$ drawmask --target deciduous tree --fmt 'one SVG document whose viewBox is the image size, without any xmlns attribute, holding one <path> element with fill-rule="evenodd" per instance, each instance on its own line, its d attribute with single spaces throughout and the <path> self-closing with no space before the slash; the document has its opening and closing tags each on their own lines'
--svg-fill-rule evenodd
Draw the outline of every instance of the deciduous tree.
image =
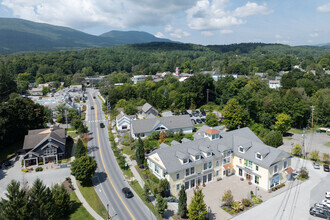
<svg viewBox="0 0 330 220">
<path fill-rule="evenodd" d="M 248 121 L 248 115 L 247 113 L 235 98 L 229 100 L 224 108 L 223 107 L 222 113 L 224 120 L 223 119 L 224 124 L 228 126 L 230 130 L 233 130 L 238 128 L 239 127 L 244 127 L 247 125 Z"/>
<path fill-rule="evenodd" d="M 208 113 L 206 117 L 206 125 L 213 127 L 217 126 L 218 124 L 218 120 L 217 116 L 213 113 Z"/>
<path fill-rule="evenodd" d="M 312 160 L 316 161 L 319 160 L 320 156 L 319 158 L 319 151 L 315 151 L 317 150 L 310 152 L 310 154 L 309 154 Z"/>
<path fill-rule="evenodd" d="M 300 156 L 302 153 L 302 148 L 300 144 L 299 143 L 297 144 L 293 147 L 291 151 L 293 155 L 294 154 L 296 156 Z"/>
<path fill-rule="evenodd" d="M 87 155 L 74 160 L 74 161 L 71 166 L 71 172 L 76 178 L 78 180 L 83 181 L 81 182 L 85 185 L 89 183 L 90 183 L 91 179 L 95 173 L 97 166 L 95 159 Z"/>
<path fill-rule="evenodd" d="M 291 117 L 288 115 L 283 113 L 276 115 L 276 120 L 274 128 L 278 131 L 282 133 L 283 134 L 287 132 L 291 127 Z"/>
<path fill-rule="evenodd" d="M 276 131 L 271 131 L 265 136 L 264 140 L 265 144 L 276 148 L 283 144 L 283 138 L 280 132 Z"/>
</svg>

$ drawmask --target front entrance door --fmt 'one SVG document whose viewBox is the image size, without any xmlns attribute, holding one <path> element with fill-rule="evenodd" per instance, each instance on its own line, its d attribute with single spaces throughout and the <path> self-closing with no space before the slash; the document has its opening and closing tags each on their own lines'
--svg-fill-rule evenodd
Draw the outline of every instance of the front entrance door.
<svg viewBox="0 0 330 220">
<path fill-rule="evenodd" d="M 251 175 L 247 173 L 246 174 L 246 180 L 250 181 L 251 179 Z"/>
<path fill-rule="evenodd" d="M 199 176 L 197 180 L 197 185 L 200 186 L 201 182 L 201 178 Z"/>
<path fill-rule="evenodd" d="M 226 172 L 226 176 L 229 176 L 231 172 L 230 173 L 230 169 L 227 169 Z"/>
</svg>

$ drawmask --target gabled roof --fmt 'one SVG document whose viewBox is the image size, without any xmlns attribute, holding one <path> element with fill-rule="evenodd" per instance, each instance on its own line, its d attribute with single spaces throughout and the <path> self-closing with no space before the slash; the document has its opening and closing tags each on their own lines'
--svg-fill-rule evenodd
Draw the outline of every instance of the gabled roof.
<svg viewBox="0 0 330 220">
<path fill-rule="evenodd" d="M 171 143 L 171 146 L 173 146 L 181 143 L 175 140 L 174 139 Z"/>
<path fill-rule="evenodd" d="M 212 134 L 211 135 L 220 133 L 220 131 L 212 128 L 205 130 L 204 132 L 208 134 Z"/>
<path fill-rule="evenodd" d="M 142 111 L 145 112 L 146 112 L 151 108 L 153 108 L 149 103 L 145 103 L 142 107 Z"/>
<path fill-rule="evenodd" d="M 134 133 L 141 133 L 152 132 L 155 128 L 161 124 L 162 125 L 171 130 L 175 129 L 192 128 L 193 126 L 191 121 L 189 115 L 182 115 L 178 116 L 164 117 L 156 118 L 152 118 L 137 120 L 133 120 L 132 123 L 132 129 Z"/>
</svg>

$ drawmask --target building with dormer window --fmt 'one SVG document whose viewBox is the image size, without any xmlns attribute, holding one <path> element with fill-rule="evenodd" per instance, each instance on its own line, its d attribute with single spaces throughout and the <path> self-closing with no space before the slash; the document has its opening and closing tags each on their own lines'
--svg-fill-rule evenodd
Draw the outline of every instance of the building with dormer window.
<svg viewBox="0 0 330 220">
<path fill-rule="evenodd" d="M 266 145 L 248 128 L 244 128 L 226 132 L 222 132 L 220 127 L 211 128 L 207 126 L 202 126 L 194 135 L 193 141 L 187 139 L 182 141 L 182 143 L 174 142 L 169 146 L 163 143 L 160 146 L 160 148 L 148 154 L 147 159 L 150 171 L 154 173 L 160 179 L 166 178 L 170 184 L 170 190 L 173 195 L 178 195 L 181 185 L 185 185 L 185 189 L 190 189 L 202 184 L 206 184 L 220 178 L 225 178 L 231 175 L 236 175 L 247 180 L 265 190 L 269 190 L 279 184 L 287 181 L 289 172 L 292 172 L 291 165 L 291 156 L 283 151 Z"/>
</svg>

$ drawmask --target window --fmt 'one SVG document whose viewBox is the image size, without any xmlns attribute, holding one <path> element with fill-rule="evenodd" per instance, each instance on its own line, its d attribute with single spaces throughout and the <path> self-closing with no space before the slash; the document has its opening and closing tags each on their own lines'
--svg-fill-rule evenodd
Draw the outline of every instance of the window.
<svg viewBox="0 0 330 220">
<path fill-rule="evenodd" d="M 225 165 L 231 162 L 231 151 L 226 151 L 225 153 L 224 151 L 223 165 Z"/>
<path fill-rule="evenodd" d="M 180 177 L 180 174 L 178 173 L 176 173 L 176 179 L 177 181 Z"/>
<path fill-rule="evenodd" d="M 165 172 L 166 171 L 162 170 L 163 174 L 164 179 L 166 174 Z"/>
<path fill-rule="evenodd" d="M 207 157 L 211 156 L 211 152 L 207 152 Z"/>
<path fill-rule="evenodd" d="M 212 167 L 212 162 L 210 162 L 212 161 L 208 162 L 208 169 L 211 169 Z"/>
<path fill-rule="evenodd" d="M 212 173 L 211 173 L 209 174 L 208 175 L 208 182 L 212 181 Z"/>
<path fill-rule="evenodd" d="M 152 161 L 149 160 L 149 168 L 152 169 Z"/>
<path fill-rule="evenodd" d="M 258 171 L 258 166 L 256 164 L 256 171 Z"/>
<path fill-rule="evenodd" d="M 244 153 L 244 149 L 241 145 L 239 148 L 239 152 Z"/>
<path fill-rule="evenodd" d="M 185 188 L 186 190 L 189 189 L 189 181 L 185 182 Z"/>
<path fill-rule="evenodd" d="M 178 184 L 177 183 L 176 188 L 177 191 L 180 190 L 180 184 Z"/>
<path fill-rule="evenodd" d="M 155 165 L 155 173 L 156 171 L 159 175 L 159 166 Z"/>
<path fill-rule="evenodd" d="M 252 161 L 246 160 L 245 161 L 245 166 L 252 169 L 253 164 Z"/>
<path fill-rule="evenodd" d="M 194 167 L 191 167 L 191 172 L 190 173 L 191 175 L 195 173 Z"/>
<path fill-rule="evenodd" d="M 278 173 L 278 165 L 275 165 L 273 169 L 273 173 L 275 174 Z"/>
<path fill-rule="evenodd" d="M 242 170 L 243 169 L 239 168 L 239 176 L 242 176 L 243 175 Z"/>
<path fill-rule="evenodd" d="M 217 170 L 215 176 L 219 176 L 219 170 Z"/>
<path fill-rule="evenodd" d="M 219 166 L 219 160 L 216 161 L 216 166 Z"/>
<path fill-rule="evenodd" d="M 200 155 L 196 155 L 195 158 L 195 160 L 200 160 Z"/>
<path fill-rule="evenodd" d="M 259 177 L 257 176 L 255 176 L 255 183 L 258 184 L 259 184 Z"/>
<path fill-rule="evenodd" d="M 190 174 L 190 169 L 186 169 L 186 176 L 189 176 Z"/>
<path fill-rule="evenodd" d="M 207 181 L 207 175 L 204 175 L 203 178 L 203 183 L 206 183 Z"/>
<path fill-rule="evenodd" d="M 183 159 L 183 164 L 184 164 L 188 163 L 188 159 L 186 158 Z"/>
<path fill-rule="evenodd" d="M 204 163 L 203 168 L 203 170 L 206 170 L 207 168 L 207 163 Z"/>
<path fill-rule="evenodd" d="M 190 186 L 191 188 L 195 187 L 195 179 L 194 179 L 190 181 Z"/>
<path fill-rule="evenodd" d="M 256 156 L 257 159 L 262 160 L 262 155 L 259 153 L 257 153 Z"/>
<path fill-rule="evenodd" d="M 211 161 L 207 163 L 204 163 L 203 168 L 203 170 L 211 169 L 212 167 L 212 161 Z"/>
<path fill-rule="evenodd" d="M 242 159 L 239 159 L 240 164 L 242 164 Z"/>
<path fill-rule="evenodd" d="M 288 161 L 286 159 L 284 162 L 283 169 L 287 169 L 288 165 Z"/>
</svg>

